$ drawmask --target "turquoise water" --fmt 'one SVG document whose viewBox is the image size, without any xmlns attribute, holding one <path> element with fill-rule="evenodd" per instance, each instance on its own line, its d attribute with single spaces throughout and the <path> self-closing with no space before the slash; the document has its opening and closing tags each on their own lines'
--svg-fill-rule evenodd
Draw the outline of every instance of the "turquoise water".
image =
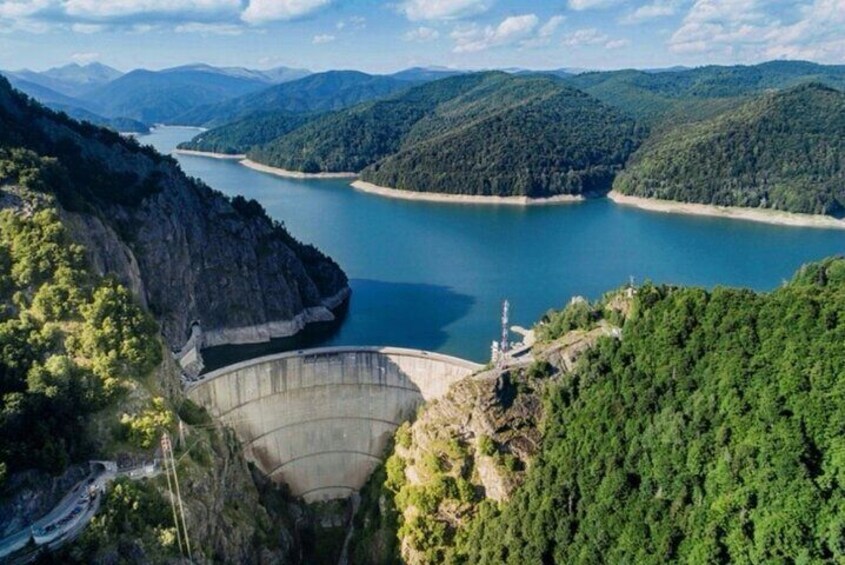
<svg viewBox="0 0 845 565">
<path fill-rule="evenodd" d="M 437 204 L 389 199 L 357 192 L 344 181 L 305 181 L 284 179 L 246 169 L 234 162 L 187 156 L 177 157 L 186 173 L 229 195 L 240 194 L 261 201 L 272 217 L 284 223 L 296 238 L 316 245 L 340 264 L 352 280 L 353 296 L 344 322 L 335 330 L 312 331 L 302 341 L 277 343 L 275 348 L 326 345 L 394 345 L 439 351 L 483 362 L 489 357 L 490 342 L 498 337 L 501 302 L 506 298 L 512 303 L 512 322 L 528 327 L 549 309 L 563 306 L 574 294 L 594 298 L 626 283 L 629 279 L 702 286 L 728 285 L 767 290 L 782 284 L 802 263 L 845 252 L 845 231 L 772 226 L 750 222 L 649 212 L 618 206 L 606 200 L 525 208 L 502 206 Z M 188 129 L 162 128 L 140 139 L 166 153 L 197 132 Z"/>
</svg>

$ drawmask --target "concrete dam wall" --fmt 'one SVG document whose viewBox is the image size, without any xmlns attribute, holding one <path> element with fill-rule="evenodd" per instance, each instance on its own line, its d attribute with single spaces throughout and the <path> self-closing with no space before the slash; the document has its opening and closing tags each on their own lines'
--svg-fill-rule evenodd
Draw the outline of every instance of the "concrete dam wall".
<svg viewBox="0 0 845 565">
<path fill-rule="evenodd" d="M 399 425 L 413 416 L 420 405 L 445 394 L 451 384 L 477 371 L 481 366 L 464 360 L 434 353 L 396 348 L 360 347 L 341 347 L 306 350 L 258 358 L 213 371 L 187 389 L 187 396 L 235 430 L 244 447 L 245 456 L 274 481 L 286 483 L 294 494 L 310 502 L 346 497 L 362 487 L 381 460 L 390 437 Z"/>
</svg>

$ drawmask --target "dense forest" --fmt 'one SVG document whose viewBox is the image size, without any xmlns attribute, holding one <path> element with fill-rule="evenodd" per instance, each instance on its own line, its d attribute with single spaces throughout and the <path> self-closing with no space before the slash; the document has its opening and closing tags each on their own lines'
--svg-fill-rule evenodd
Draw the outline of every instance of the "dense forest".
<svg viewBox="0 0 845 565">
<path fill-rule="evenodd" d="M 180 143 L 178 149 L 227 154 L 244 154 L 254 146 L 264 144 L 274 140 L 300 127 L 310 119 L 308 115 L 283 112 L 265 114 L 259 114 L 203 132 L 187 142 Z"/>
<path fill-rule="evenodd" d="M 845 93 L 816 83 L 811 83 L 776 93 L 764 95 L 734 110 L 709 120 L 681 126 L 653 136 L 630 160 L 624 171 L 616 178 L 614 189 L 624 194 L 646 197 L 719 205 L 767 208 L 786 211 L 841 216 L 845 211 Z"/>
<path fill-rule="evenodd" d="M 576 90 L 565 87 L 557 78 L 536 76 L 516 77 L 502 73 L 478 73 L 440 80 L 418 87 L 395 97 L 327 115 L 279 139 L 248 152 L 250 158 L 269 165 L 307 172 L 361 172 L 364 180 L 405 190 L 487 195 L 544 197 L 559 194 L 580 194 L 607 191 L 614 174 L 639 143 L 645 131 L 610 108 Z"/>
<path fill-rule="evenodd" d="M 508 501 L 498 504 L 442 473 L 409 492 L 403 459 L 392 456 L 374 484 L 364 491 L 364 509 L 374 507 L 366 501 L 378 499 L 381 525 L 400 537 L 395 544 L 382 541 L 382 556 L 394 555 L 401 548 L 425 562 L 482 563 L 748 563 L 837 562 L 845 559 L 845 500 L 841 491 L 845 473 L 845 296 L 845 258 L 805 266 L 784 286 L 768 294 L 729 288 L 703 289 L 646 285 L 639 287 L 623 318 L 603 319 L 608 305 L 575 301 L 563 311 L 551 313 L 538 328 L 541 350 L 584 330 L 623 323 L 621 337 L 603 336 L 582 355 L 572 370 L 540 371 L 517 387 L 509 402 L 515 405 L 535 387 L 546 388 L 541 448 L 528 467 L 525 481 Z M 477 481 L 478 472 L 454 464 L 462 459 L 444 446 L 431 464 Z M 422 437 L 416 425 L 396 433 L 397 452 L 418 454 L 410 438 Z M 497 447 L 482 437 L 475 440 L 478 452 L 496 453 Z M 453 451 L 466 450 L 467 436 L 456 436 Z M 365 545 L 352 546 L 361 554 L 372 554 L 372 539 Z M 461 526 L 452 530 L 435 514 Z M 455 413 L 453 420 L 466 421 L 465 415 Z"/>
</svg>

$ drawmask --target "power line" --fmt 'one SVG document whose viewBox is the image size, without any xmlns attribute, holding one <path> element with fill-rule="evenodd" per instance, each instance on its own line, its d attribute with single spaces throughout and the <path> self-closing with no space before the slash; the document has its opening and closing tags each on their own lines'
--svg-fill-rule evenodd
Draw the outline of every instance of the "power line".
<svg viewBox="0 0 845 565">
<path fill-rule="evenodd" d="M 166 434 L 164 434 L 161 440 L 161 444 L 165 473 L 167 480 L 169 495 L 173 516 L 177 539 L 180 551 L 180 555 L 184 558 L 184 551 L 179 523 L 177 515 L 175 497 L 173 491 L 172 483 L 169 470 L 169 466 L 167 456 L 167 445 L 169 442 Z"/>
</svg>

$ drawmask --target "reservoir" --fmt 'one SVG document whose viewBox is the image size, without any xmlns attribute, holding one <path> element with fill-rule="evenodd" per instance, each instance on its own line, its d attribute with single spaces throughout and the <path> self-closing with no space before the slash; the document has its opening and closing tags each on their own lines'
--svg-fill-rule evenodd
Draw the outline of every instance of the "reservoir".
<svg viewBox="0 0 845 565">
<path fill-rule="evenodd" d="M 354 293 L 342 323 L 333 328 L 312 328 L 300 337 L 268 345 L 210 349 L 205 356 L 210 367 L 262 353 L 305 347 L 352 345 L 384 345 L 436 351 L 484 363 L 489 359 L 491 340 L 498 339 L 501 304 L 505 298 L 511 302 L 511 323 L 529 327 L 549 309 L 563 307 L 575 294 L 594 299 L 630 280 L 712 287 L 719 285 L 769 290 L 781 285 L 804 263 L 845 252 L 845 230 L 786 227 L 743 221 L 643 211 L 599 199 L 581 203 L 526 207 L 415 202 L 364 194 L 349 187 L 348 181 L 286 179 L 254 171 L 230 161 L 178 155 L 183 170 L 221 192 L 256 199 L 299 240 L 313 244 L 336 260 L 349 276 Z M 196 129 L 163 127 L 139 139 L 166 154 L 197 133 Z"/>
</svg>

